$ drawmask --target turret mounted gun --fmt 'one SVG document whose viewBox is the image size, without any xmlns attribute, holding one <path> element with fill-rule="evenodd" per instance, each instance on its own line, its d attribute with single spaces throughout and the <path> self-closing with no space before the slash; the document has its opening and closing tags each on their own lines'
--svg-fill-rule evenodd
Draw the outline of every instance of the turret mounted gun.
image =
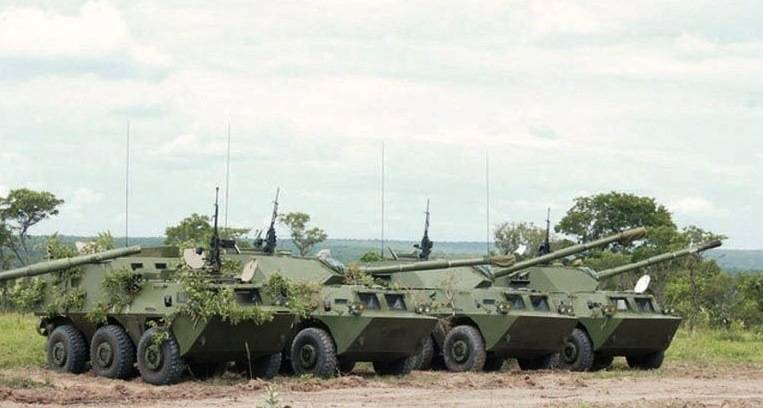
<svg viewBox="0 0 763 408">
<path fill-rule="evenodd" d="M 428 198 L 427 202 L 426 215 L 423 236 L 419 244 L 413 246 L 420 251 L 418 255 L 419 259 L 424 261 L 428 260 L 433 248 L 433 243 L 430 239 L 428 233 L 429 228 L 430 224 L 430 201 Z"/>
</svg>

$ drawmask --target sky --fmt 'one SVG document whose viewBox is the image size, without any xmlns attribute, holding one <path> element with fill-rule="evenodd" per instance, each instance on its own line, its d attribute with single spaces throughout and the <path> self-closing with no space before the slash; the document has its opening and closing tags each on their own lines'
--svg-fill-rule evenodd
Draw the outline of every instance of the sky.
<svg viewBox="0 0 763 408">
<path fill-rule="evenodd" d="M 304 211 L 333 238 L 378 238 L 381 224 L 381 149 L 385 151 L 385 236 L 412 240 L 420 238 L 426 199 L 431 199 L 433 240 L 485 240 L 487 219 L 486 156 L 490 179 L 489 222 L 526 221 L 542 224 L 547 206 L 558 221 L 577 197 L 615 190 L 654 197 L 670 209 L 679 227 L 694 224 L 728 236 L 727 248 L 763 248 L 763 138 L 763 3 L 758 1 L 327 1 L 323 2 L 265 1 L 0 1 L 0 195 L 19 187 L 49 190 L 66 201 L 59 216 L 38 225 L 31 233 L 94 234 L 105 229 L 120 237 L 125 229 L 125 145 L 128 120 L 131 138 L 129 235 L 153 237 L 192 212 L 211 214 L 215 186 L 225 186 L 227 125 L 231 127 L 231 171 L 228 210 L 229 225 L 260 228 L 269 221 L 274 190 L 281 188 L 281 211 Z"/>
</svg>

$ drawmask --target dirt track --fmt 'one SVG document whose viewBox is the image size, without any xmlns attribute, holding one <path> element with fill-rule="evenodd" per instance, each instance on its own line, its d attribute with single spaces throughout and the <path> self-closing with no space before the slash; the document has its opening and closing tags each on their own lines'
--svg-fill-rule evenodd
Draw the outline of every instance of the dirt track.
<svg viewBox="0 0 763 408">
<path fill-rule="evenodd" d="M 218 406 L 250 408 L 263 404 L 267 396 L 266 387 L 272 383 L 278 391 L 282 404 L 294 407 L 310 406 L 323 407 L 363 406 L 368 407 L 402 406 L 475 407 L 498 406 L 607 406 L 612 405 L 690 407 L 718 406 L 741 407 L 763 406 L 763 367 L 735 366 L 708 369 L 691 367 L 687 365 L 672 365 L 658 372 L 647 373 L 618 369 L 602 373 L 578 374 L 559 372 L 540 372 L 530 375 L 514 370 L 493 374 L 416 373 L 406 378 L 381 379 L 362 369 L 356 375 L 329 380 L 278 378 L 271 383 L 257 380 L 247 381 L 231 378 L 203 383 L 190 380 L 172 387 L 150 387 L 137 380 L 127 382 L 106 380 L 88 374 L 80 376 L 54 374 L 42 369 L 17 370 L 0 372 L 4 385 L 0 387 L 0 407 L 57 406 L 115 407 L 129 405 L 133 407 L 189 407 Z"/>
</svg>

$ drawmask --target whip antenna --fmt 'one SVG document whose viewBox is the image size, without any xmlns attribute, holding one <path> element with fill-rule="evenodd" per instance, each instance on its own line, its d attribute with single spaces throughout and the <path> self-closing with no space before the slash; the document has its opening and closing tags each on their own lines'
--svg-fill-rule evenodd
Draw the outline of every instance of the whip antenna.
<svg viewBox="0 0 763 408">
<path fill-rule="evenodd" d="M 129 246 L 129 186 L 130 164 L 130 121 L 128 120 L 126 124 L 126 150 L 125 173 L 125 247 Z"/>
</svg>

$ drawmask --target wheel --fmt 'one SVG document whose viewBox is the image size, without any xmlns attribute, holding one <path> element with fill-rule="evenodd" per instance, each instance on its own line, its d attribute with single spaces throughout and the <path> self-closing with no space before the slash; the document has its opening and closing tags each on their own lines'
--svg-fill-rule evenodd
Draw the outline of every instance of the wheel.
<svg viewBox="0 0 763 408">
<path fill-rule="evenodd" d="M 287 376 L 294 375 L 294 370 L 291 362 L 290 355 L 290 348 L 282 352 L 281 362 L 279 370 L 279 374 Z"/>
<path fill-rule="evenodd" d="M 576 327 L 571 334 L 565 340 L 564 347 L 560 353 L 559 364 L 560 368 L 572 371 L 591 371 L 594 361 L 594 353 L 592 343 L 586 332 Z"/>
<path fill-rule="evenodd" d="M 294 372 L 298 375 L 309 374 L 325 378 L 336 376 L 338 365 L 335 346 L 331 337 L 326 331 L 318 328 L 306 328 L 299 332 L 292 343 L 291 352 L 291 361 Z"/>
<path fill-rule="evenodd" d="M 159 345 L 154 339 L 158 329 L 152 328 L 144 333 L 139 342 L 137 352 L 137 366 L 143 380 L 147 383 L 155 385 L 170 385 L 178 382 L 182 375 L 185 365 L 180 353 L 179 347 L 173 335 Z"/>
<path fill-rule="evenodd" d="M 128 379 L 132 377 L 135 369 L 134 367 L 136 360 L 136 350 L 134 345 L 124 329 L 116 325 L 107 325 L 98 329 L 93 336 L 90 346 L 90 359 L 93 371 L 98 376 L 115 379 Z"/>
<path fill-rule="evenodd" d="M 593 368 L 592 366 L 592 371 L 598 371 L 603 370 L 608 368 L 612 365 L 614 358 L 613 356 L 608 356 L 596 354 L 594 357 Z"/>
<path fill-rule="evenodd" d="M 431 336 L 426 336 L 423 340 L 419 351 L 417 355 L 417 360 L 414 370 L 420 370 L 425 371 L 431 369 L 434 352 L 434 342 Z"/>
<path fill-rule="evenodd" d="M 83 334 L 71 325 L 63 325 L 54 329 L 48 338 L 47 349 L 47 358 L 49 367 L 54 371 L 78 374 L 85 372 L 87 369 L 88 353 L 87 343 Z"/>
<path fill-rule="evenodd" d="M 347 360 L 339 360 L 338 365 L 339 374 L 345 376 L 351 374 L 355 367 L 355 361 Z"/>
<path fill-rule="evenodd" d="M 218 377 L 222 376 L 225 372 L 227 367 L 227 363 L 189 363 L 188 368 L 192 377 L 198 380 L 206 380 L 211 378 Z"/>
<path fill-rule="evenodd" d="M 374 361 L 373 366 L 375 371 L 378 375 L 393 376 L 401 376 L 409 374 L 417 364 L 419 360 L 419 355 L 413 355 L 411 356 L 391 361 Z"/>
<path fill-rule="evenodd" d="M 546 370 L 550 369 L 555 368 L 557 362 L 556 353 L 552 353 L 547 355 L 533 358 L 521 359 L 517 359 L 518 364 L 521 370 L 525 371 L 534 370 Z"/>
<path fill-rule="evenodd" d="M 664 360 L 664 351 L 660 351 L 640 356 L 627 356 L 626 359 L 629 367 L 636 369 L 648 370 L 652 370 L 660 368 Z"/>
<path fill-rule="evenodd" d="M 486 359 L 486 353 L 484 341 L 481 336 L 478 330 L 473 327 L 463 325 L 456 327 L 449 331 L 445 338 L 443 345 L 443 357 L 446 365 L 449 371 L 456 372 L 473 371 L 477 372 L 483 369 Z"/>
<path fill-rule="evenodd" d="M 488 357 L 485 362 L 483 369 L 486 372 L 497 372 L 502 368 L 506 358 L 496 357 Z"/>
<path fill-rule="evenodd" d="M 282 361 L 282 355 L 280 352 L 260 357 L 256 359 L 252 362 L 252 373 L 251 377 L 263 379 L 271 379 L 277 375 L 280 369 Z"/>
</svg>

